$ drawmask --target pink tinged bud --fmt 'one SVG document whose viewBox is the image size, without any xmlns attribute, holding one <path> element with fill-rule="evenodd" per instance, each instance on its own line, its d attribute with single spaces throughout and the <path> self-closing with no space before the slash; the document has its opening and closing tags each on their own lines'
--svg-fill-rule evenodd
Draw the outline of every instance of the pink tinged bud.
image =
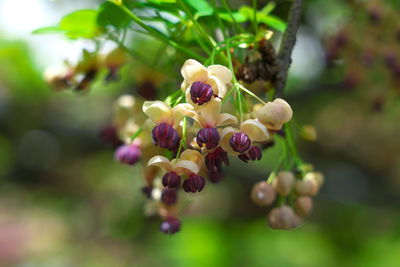
<svg viewBox="0 0 400 267">
<path fill-rule="evenodd" d="M 289 194 L 292 190 L 294 186 L 295 182 L 295 178 L 292 172 L 288 171 L 280 171 L 273 182 L 273 186 L 278 193 L 283 196 L 285 196 Z"/>
<path fill-rule="evenodd" d="M 220 136 L 216 128 L 201 128 L 197 134 L 196 139 L 197 144 L 201 147 L 203 147 L 204 144 L 207 149 L 212 149 L 218 146 L 219 140 L 220 140 Z"/>
<path fill-rule="evenodd" d="M 164 189 L 162 192 L 161 196 L 161 200 L 164 204 L 168 205 L 172 205 L 176 203 L 177 201 L 178 196 L 177 195 L 177 191 L 174 189 Z"/>
<path fill-rule="evenodd" d="M 180 229 L 181 224 L 179 219 L 172 217 L 170 217 L 166 219 L 161 223 L 160 228 L 161 231 L 167 234 L 173 234 L 179 231 Z"/>
<path fill-rule="evenodd" d="M 228 155 L 226 151 L 220 147 L 218 147 L 213 151 L 207 154 L 205 160 L 206 165 L 210 172 L 217 173 L 221 173 L 224 163 L 227 167 L 229 164 L 229 160 Z"/>
<path fill-rule="evenodd" d="M 313 196 L 317 194 L 318 190 L 318 186 L 315 181 L 308 179 L 305 179 L 297 181 L 295 186 L 296 188 L 296 192 L 300 195 Z"/>
<path fill-rule="evenodd" d="M 125 164 L 132 165 L 133 165 L 138 162 L 139 159 L 141 155 L 141 152 L 140 147 L 134 144 L 130 144 L 132 145 L 123 145 L 117 148 L 114 155 L 115 159 L 120 162 Z"/>
<path fill-rule="evenodd" d="M 249 150 L 251 146 L 251 141 L 247 134 L 246 134 L 242 132 L 238 132 L 234 134 L 233 134 L 229 141 L 229 143 L 233 150 L 240 153 L 243 153 Z"/>
<path fill-rule="evenodd" d="M 256 204 L 260 206 L 268 206 L 272 204 L 275 201 L 276 197 L 276 193 L 274 189 L 271 185 L 264 181 L 262 181 L 255 184 L 252 189 L 251 196 L 252 201 Z"/>
<path fill-rule="evenodd" d="M 246 153 L 241 154 L 237 157 L 240 157 L 238 158 L 245 162 L 259 160 L 262 158 L 262 152 L 260 147 L 256 146 L 252 146 Z"/>
<path fill-rule="evenodd" d="M 300 225 L 302 221 L 294 212 L 292 208 L 288 206 L 285 205 L 283 206 L 272 209 L 268 216 L 268 223 L 270 227 L 274 229 L 289 230 L 294 228 Z"/>
<path fill-rule="evenodd" d="M 310 214 L 312 210 L 313 206 L 313 202 L 310 196 L 303 196 L 298 198 L 297 198 L 294 207 L 295 205 L 295 210 L 296 214 L 302 217 L 304 217 Z"/>
<path fill-rule="evenodd" d="M 188 179 L 185 180 L 183 184 L 183 188 L 185 192 L 191 192 L 193 193 L 202 191 L 205 185 L 205 181 L 204 177 L 195 174 L 191 174 Z"/>
<path fill-rule="evenodd" d="M 191 100 L 195 103 L 199 105 L 202 105 L 207 102 L 212 98 L 213 94 L 212 87 L 208 84 L 199 81 L 195 82 L 191 85 L 190 92 Z"/>
<path fill-rule="evenodd" d="M 181 177 L 174 172 L 168 172 L 163 176 L 162 181 L 163 186 L 167 187 L 168 188 L 176 188 L 180 185 L 181 181 Z"/>
<path fill-rule="evenodd" d="M 179 136 L 177 132 L 173 127 L 173 126 L 166 123 L 162 123 L 158 125 L 152 130 L 152 137 L 153 143 L 157 146 L 168 149 L 173 151 L 176 150 L 179 144 L 179 140 L 180 140 Z"/>
</svg>

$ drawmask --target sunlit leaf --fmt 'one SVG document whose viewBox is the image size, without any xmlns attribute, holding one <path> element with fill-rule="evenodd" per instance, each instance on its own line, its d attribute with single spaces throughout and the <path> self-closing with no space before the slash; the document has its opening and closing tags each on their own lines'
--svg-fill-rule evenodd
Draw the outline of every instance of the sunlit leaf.
<svg viewBox="0 0 400 267">
<path fill-rule="evenodd" d="M 281 32 L 284 32 L 287 26 L 285 22 L 278 17 L 271 15 L 259 15 L 261 16 L 257 16 L 258 21 L 264 23 L 274 29 Z"/>
<path fill-rule="evenodd" d="M 61 33 L 65 32 L 57 25 L 56 26 L 52 26 L 44 27 L 37 29 L 32 32 L 34 34 L 48 34 Z"/>
<path fill-rule="evenodd" d="M 103 27 L 111 25 L 117 28 L 125 28 L 129 26 L 131 22 L 131 20 L 128 15 L 124 12 L 117 6 L 116 5 L 109 2 L 106 2 L 101 5 L 100 5 L 98 13 L 97 21 L 98 25 Z"/>
<path fill-rule="evenodd" d="M 74 39 L 82 37 L 83 38 L 92 38 L 98 34 L 98 30 L 97 19 L 98 11 L 92 10 L 86 9 L 88 10 L 79 10 L 74 12 L 67 15 L 62 18 L 59 24 L 60 29 L 64 31 L 66 36 Z"/>
<path fill-rule="evenodd" d="M 189 6 L 196 10 L 196 14 L 194 14 L 198 17 L 204 16 L 208 16 L 213 14 L 214 10 L 213 6 L 208 3 L 210 2 L 203 0 L 184 0 Z"/>
<path fill-rule="evenodd" d="M 239 12 L 237 10 L 236 12 L 232 12 L 232 15 L 236 22 L 241 23 L 248 21 L 248 18 Z M 231 15 L 227 12 L 219 12 L 219 17 L 222 19 L 231 23 L 233 23 L 233 21 Z"/>
</svg>

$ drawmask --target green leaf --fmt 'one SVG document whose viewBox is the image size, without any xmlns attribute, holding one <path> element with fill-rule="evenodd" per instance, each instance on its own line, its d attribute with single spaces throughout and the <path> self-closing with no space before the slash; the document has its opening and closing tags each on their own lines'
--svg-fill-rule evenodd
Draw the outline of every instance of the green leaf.
<svg viewBox="0 0 400 267">
<path fill-rule="evenodd" d="M 148 2 L 152 2 L 157 4 L 172 3 L 176 3 L 176 0 L 148 0 Z"/>
<path fill-rule="evenodd" d="M 60 33 L 64 33 L 64 31 L 57 25 L 55 26 L 51 26 L 39 28 L 33 31 L 32 34 L 49 34 Z"/>
<path fill-rule="evenodd" d="M 101 4 L 99 8 L 97 19 L 97 22 L 99 26 L 104 27 L 109 26 L 113 26 L 117 28 L 124 28 L 128 27 L 131 23 L 131 21 L 130 17 L 117 6 L 116 5 L 109 2 L 104 2 L 106 3 Z"/>
<path fill-rule="evenodd" d="M 276 3 L 274 2 L 269 2 L 261 11 L 260 9 L 260 13 L 267 15 L 272 12 L 275 8 L 276 7 Z"/>
<path fill-rule="evenodd" d="M 232 11 L 232 15 L 236 22 L 241 23 L 248 21 L 248 18 L 239 12 L 237 11 L 233 12 Z M 233 23 L 233 21 L 230 14 L 229 13 L 224 11 L 220 11 L 219 13 L 219 17 L 222 19 L 231 23 Z"/>
<path fill-rule="evenodd" d="M 197 17 L 208 16 L 212 15 L 214 11 L 214 10 L 213 6 L 208 3 L 208 1 L 202 0 L 184 0 L 184 2 L 188 4 L 191 7 L 196 10 L 195 16 Z"/>
<path fill-rule="evenodd" d="M 260 22 L 264 23 L 274 29 L 281 32 L 284 32 L 286 28 L 287 24 L 282 20 L 278 17 L 271 15 L 261 15 L 257 14 L 257 20 Z"/>
<path fill-rule="evenodd" d="M 96 36 L 99 32 L 97 23 L 97 19 L 98 11 L 94 10 L 84 9 L 86 10 L 79 10 L 71 13 L 67 15 L 62 18 L 59 24 L 60 29 L 64 31 L 66 36 L 73 39 L 80 38 L 92 38 Z"/>
</svg>

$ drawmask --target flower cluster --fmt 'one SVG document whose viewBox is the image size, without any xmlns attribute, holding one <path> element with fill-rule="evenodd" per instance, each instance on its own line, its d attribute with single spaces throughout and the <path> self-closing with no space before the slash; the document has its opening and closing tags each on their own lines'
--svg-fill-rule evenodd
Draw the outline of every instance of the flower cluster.
<svg viewBox="0 0 400 267">
<path fill-rule="evenodd" d="M 270 227 L 274 229 L 290 230 L 300 225 L 305 217 L 310 214 L 313 205 L 312 196 L 316 195 L 323 183 L 324 178 L 321 172 L 306 171 L 296 177 L 293 172 L 287 171 L 281 171 L 276 174 L 273 172 L 268 180 L 259 182 L 254 185 L 251 194 L 251 198 L 254 203 L 260 206 L 265 207 L 274 206 L 270 211 L 267 217 L 267 220 Z"/>
</svg>

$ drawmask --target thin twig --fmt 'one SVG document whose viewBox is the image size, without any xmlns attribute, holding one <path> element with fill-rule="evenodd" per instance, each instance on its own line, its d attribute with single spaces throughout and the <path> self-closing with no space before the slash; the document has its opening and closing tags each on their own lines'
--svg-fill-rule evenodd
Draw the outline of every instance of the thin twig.
<svg viewBox="0 0 400 267">
<path fill-rule="evenodd" d="M 276 86 L 276 97 L 282 97 L 286 83 L 288 74 L 288 71 L 292 61 L 291 57 L 292 51 L 296 41 L 296 34 L 299 26 L 301 15 L 302 8 L 303 4 L 303 0 L 294 0 L 289 13 L 288 24 L 286 29 L 283 35 L 277 58 L 278 58 L 279 70 L 278 70 Z"/>
</svg>

